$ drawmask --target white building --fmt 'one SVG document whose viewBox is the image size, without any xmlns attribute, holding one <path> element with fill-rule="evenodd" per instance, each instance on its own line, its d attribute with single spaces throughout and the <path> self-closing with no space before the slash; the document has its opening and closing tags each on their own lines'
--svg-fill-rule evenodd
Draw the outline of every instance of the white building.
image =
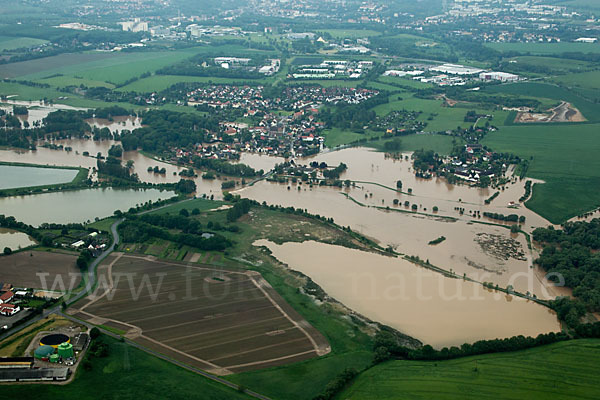
<svg viewBox="0 0 600 400">
<path fill-rule="evenodd" d="M 123 31 L 140 32 L 147 32 L 148 30 L 148 23 L 146 22 L 141 21 L 140 18 L 136 18 L 132 21 L 128 21 L 120 22 L 117 24 L 121 25 Z"/>
<path fill-rule="evenodd" d="M 503 72 L 484 72 L 479 75 L 480 80 L 489 81 L 493 80 L 505 82 L 512 82 L 517 81 L 519 80 L 519 76 L 514 74 Z"/>
<path fill-rule="evenodd" d="M 431 71 L 439 72 L 444 74 L 457 75 L 473 75 L 478 74 L 485 71 L 482 69 L 477 68 L 459 65 L 451 64 L 445 64 L 430 68 Z"/>
<path fill-rule="evenodd" d="M 599 40 L 596 38 L 592 38 L 583 37 L 576 39 L 575 42 L 586 43 L 595 43 Z"/>
</svg>

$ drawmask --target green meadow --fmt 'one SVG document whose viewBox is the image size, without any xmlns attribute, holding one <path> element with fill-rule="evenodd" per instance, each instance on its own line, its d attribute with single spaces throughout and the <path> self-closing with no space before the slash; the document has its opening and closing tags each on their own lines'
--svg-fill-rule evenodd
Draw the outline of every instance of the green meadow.
<svg viewBox="0 0 600 400">
<path fill-rule="evenodd" d="M 502 93 L 514 95 L 531 97 L 543 99 L 552 99 L 557 101 L 565 101 L 569 102 L 579 109 L 589 122 L 600 122 L 600 105 L 592 102 L 567 89 L 551 84 L 526 82 L 528 83 L 520 83 L 491 86 L 485 89 L 485 92 L 496 93 Z"/>
<path fill-rule="evenodd" d="M 434 362 L 398 361 L 390 361 L 376 366 L 361 374 L 349 387 L 335 398 L 339 400 L 372 400 L 412 399 L 461 400 L 473 399 L 520 400 L 559 400 L 596 399 L 600 397 L 597 368 L 600 362 L 600 340 L 577 340 L 511 353 L 501 353 Z"/>
<path fill-rule="evenodd" d="M 152 76 L 138 80 L 116 89 L 120 91 L 132 91 L 141 92 L 162 91 L 178 83 L 191 83 L 195 82 L 200 83 L 229 84 L 240 84 L 247 83 L 258 84 L 265 83 L 264 79 L 251 80 L 247 79 L 238 79 L 214 77 L 174 76 L 176 75 L 152 75 Z"/>
<path fill-rule="evenodd" d="M 25 37 L 18 37 L 0 36 L 0 52 L 23 48 L 27 48 L 43 44 L 48 42 L 45 40 L 40 39 Z"/>
<path fill-rule="evenodd" d="M 80 367 L 74 381 L 66 385 L 38 384 L 2 385 L 2 395 L 17 398 L 59 398 L 65 400 L 75 399 L 79 400 L 106 399 L 135 399 L 143 395 L 144 399 L 166 399 L 197 398 L 200 392 L 203 399 L 220 400 L 249 399 L 250 397 L 182 368 L 106 336 L 101 336 L 109 345 L 109 356 L 102 358 L 94 358 L 91 371 L 87 371 Z"/>
<path fill-rule="evenodd" d="M 152 72 L 163 67 L 184 60 L 196 53 L 192 48 L 180 51 L 134 52 L 91 52 L 68 54 L 8 64 L 0 65 L 0 76 L 30 80 L 43 79 L 53 75 L 59 74 L 115 84 L 120 84 L 143 73 Z"/>
<path fill-rule="evenodd" d="M 588 43 L 562 42 L 558 43 L 514 43 L 505 42 L 501 43 L 486 43 L 485 45 L 488 47 L 501 52 L 515 52 L 542 55 L 548 55 L 572 52 L 591 53 L 600 53 L 600 44 L 596 43 L 592 44 Z M 569 62 L 571 60 L 565 60 L 565 62 Z"/>
<path fill-rule="evenodd" d="M 527 176 L 545 181 L 547 183 L 534 185 L 533 196 L 526 204 L 526 206 L 554 223 L 561 223 L 572 217 L 600 206 L 600 149 L 600 124 L 568 124 L 524 125 L 505 126 L 498 131 L 488 134 L 482 143 L 499 152 L 512 152 L 531 161 Z"/>
</svg>

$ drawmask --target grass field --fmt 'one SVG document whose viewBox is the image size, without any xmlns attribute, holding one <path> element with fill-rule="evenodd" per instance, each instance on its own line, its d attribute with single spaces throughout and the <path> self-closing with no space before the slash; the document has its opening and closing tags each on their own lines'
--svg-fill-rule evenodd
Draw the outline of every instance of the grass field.
<svg viewBox="0 0 600 400">
<path fill-rule="evenodd" d="M 486 355 L 436 362 L 392 361 L 379 365 L 361 374 L 348 389 L 344 390 L 336 399 L 353 400 L 387 400 L 403 398 L 408 399 L 470 399 L 559 400 L 592 399 L 600 397 L 600 388 L 597 384 L 598 374 L 597 367 L 600 362 L 600 340 L 579 340 L 560 343 L 528 350 L 512 353 Z"/>
<path fill-rule="evenodd" d="M 91 315 L 106 319 L 128 330 L 132 327 L 138 327 L 141 333 L 134 338 L 136 342 L 191 365 L 220 374 L 243 371 L 279 365 L 311 358 L 328 347 L 327 341 L 285 302 L 277 294 L 258 274 L 219 268 L 200 264 L 191 265 L 164 261 L 154 261 L 142 256 L 126 255 L 116 260 L 111 269 L 114 282 L 114 291 L 97 301 L 81 305 L 76 316 L 88 319 Z M 133 282 L 129 279 L 119 279 L 119 275 L 133 277 Z M 109 274 L 104 264 L 101 274 Z M 100 284 L 99 295 L 106 289 Z"/>
<path fill-rule="evenodd" d="M 69 86 L 78 86 L 82 85 L 89 87 L 103 87 L 111 89 L 115 87 L 114 85 L 103 81 L 97 81 L 69 76 L 55 76 L 55 77 L 39 80 L 40 83 L 48 84 L 54 87 L 61 88 Z"/>
<path fill-rule="evenodd" d="M 503 52 L 516 52 L 543 55 L 560 54 L 570 52 L 593 53 L 600 53 L 600 44 L 596 43 L 595 44 L 566 42 L 562 42 L 560 43 L 486 43 L 485 45 L 490 48 Z"/>
<path fill-rule="evenodd" d="M 131 53 L 109 52 L 91 52 L 67 54 L 8 64 L 0 66 L 0 77 L 17 77 L 32 80 L 45 78 L 51 75 L 59 74 L 96 81 L 118 84 L 147 72 L 152 72 L 167 65 L 175 63 L 187 58 L 196 53 L 192 48 L 184 51 L 140 52 Z"/>
<path fill-rule="evenodd" d="M 219 400 L 249 399 L 249 397 L 223 385 L 209 380 L 195 373 L 188 371 L 106 336 L 101 336 L 109 345 L 109 357 L 92 359 L 92 371 L 86 371 L 80 368 L 74 381 L 67 385 L 30 384 L 2 385 L 2 394 L 16 398 L 38 398 L 72 400 L 115 399 L 134 399 L 143 396 L 146 400 L 196 398 L 200 395 L 203 399 Z"/>
<path fill-rule="evenodd" d="M 511 84 L 492 86 L 485 89 L 486 92 L 497 93 L 504 93 L 523 96 L 552 99 L 559 101 L 565 101 L 569 102 L 579 109 L 580 112 L 585 116 L 588 121 L 595 122 L 600 122 L 600 105 L 591 102 L 566 89 L 554 85 L 539 83 L 518 83 L 516 84 Z"/>
<path fill-rule="evenodd" d="M 579 125 L 569 124 L 565 125 L 507 126 L 496 132 L 491 133 L 481 142 L 500 152 L 510 152 L 531 160 L 527 176 L 543 180 L 547 183 L 534 185 L 533 195 L 526 206 L 554 223 L 560 223 L 572 217 L 600 206 L 600 159 L 597 155 L 600 151 L 600 124 L 587 124 Z"/>
<path fill-rule="evenodd" d="M 176 76 L 172 75 L 154 75 L 147 78 L 141 79 L 119 88 L 118 91 L 132 91 L 141 92 L 162 91 L 177 83 L 188 82 L 207 83 L 222 84 L 249 83 L 260 84 L 266 81 L 263 79 L 254 80 L 211 77 Z"/>
<path fill-rule="evenodd" d="M 46 43 L 48 42 L 46 40 L 24 37 L 16 37 L 0 36 L 0 52 L 12 50 L 22 48 L 26 48 L 35 46 Z"/>
<path fill-rule="evenodd" d="M 191 213 L 193 209 L 197 208 L 201 212 L 210 210 L 215 209 L 225 204 L 224 202 L 198 198 L 199 199 L 188 200 L 190 201 L 181 202 L 162 208 L 156 210 L 151 212 L 153 214 L 164 214 L 168 213 L 173 214 L 178 214 L 182 209 L 186 209 L 187 211 Z"/>
<path fill-rule="evenodd" d="M 600 89 L 600 71 L 596 70 L 597 71 L 590 71 L 586 72 L 569 74 L 553 78 L 553 80 L 561 84 L 568 86 L 576 86 L 578 87 L 596 90 Z"/>
<path fill-rule="evenodd" d="M 516 62 L 517 66 L 523 65 L 533 67 L 549 68 L 553 73 L 557 73 L 561 74 L 566 73 L 584 71 L 593 68 L 593 64 L 588 62 L 575 60 L 568 60 L 568 62 L 560 58 L 537 56 L 520 56 L 509 59 L 512 61 Z M 535 75 L 545 76 L 548 73 L 540 73 Z"/>
</svg>

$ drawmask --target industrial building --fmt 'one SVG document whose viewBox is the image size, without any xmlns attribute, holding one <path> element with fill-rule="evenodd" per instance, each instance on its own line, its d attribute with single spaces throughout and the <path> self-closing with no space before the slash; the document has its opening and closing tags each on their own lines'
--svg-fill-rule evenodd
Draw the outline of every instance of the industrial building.
<svg viewBox="0 0 600 400">
<path fill-rule="evenodd" d="M 470 75 L 475 75 L 484 72 L 484 70 L 478 68 L 459 65 L 451 64 L 442 64 L 444 65 L 437 66 L 430 68 L 430 71 L 440 72 L 446 74 L 463 76 Z"/>
<path fill-rule="evenodd" d="M 514 74 L 503 72 L 484 72 L 479 75 L 480 80 L 489 81 L 493 80 L 505 82 L 514 82 L 519 80 L 519 76 Z"/>
<path fill-rule="evenodd" d="M 34 368 L 34 357 L 4 357 L 0 359 L 0 382 L 17 382 L 40 381 L 63 381 L 67 379 L 70 372 L 69 368 L 64 367 L 54 368 Z M 51 346 L 50 349 L 54 350 Z"/>
<path fill-rule="evenodd" d="M 20 382 L 43 381 L 64 381 L 68 378 L 70 371 L 66 366 L 61 368 L 42 368 L 36 369 L 30 368 L 0 369 L 0 382 Z"/>
</svg>

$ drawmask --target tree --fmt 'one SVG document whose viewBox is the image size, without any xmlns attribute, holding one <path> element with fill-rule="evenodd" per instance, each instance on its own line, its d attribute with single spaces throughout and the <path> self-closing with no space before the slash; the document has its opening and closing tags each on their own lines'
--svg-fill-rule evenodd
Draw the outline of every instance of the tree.
<svg viewBox="0 0 600 400">
<path fill-rule="evenodd" d="M 513 225 L 512 225 L 510 229 L 511 231 L 511 233 L 519 233 L 519 226 L 515 224 Z"/>
<path fill-rule="evenodd" d="M 119 158 L 122 156 L 123 150 L 122 146 L 120 145 L 112 145 L 110 149 L 108 151 L 108 155 L 114 157 Z"/>
<path fill-rule="evenodd" d="M 402 190 L 402 181 L 400 180 L 398 180 L 396 184 L 396 186 L 398 190 Z"/>
<path fill-rule="evenodd" d="M 9 247 L 5 247 L 3 253 L 4 251 L 4 255 L 8 255 L 12 254 L 12 249 Z"/>
<path fill-rule="evenodd" d="M 95 327 L 90 330 L 90 334 L 89 334 L 91 339 L 93 340 L 99 337 L 100 335 L 100 330 L 96 327 Z"/>
<path fill-rule="evenodd" d="M 491 183 L 491 180 L 489 176 L 483 176 L 480 178 L 479 185 L 480 187 L 484 188 L 488 187 Z"/>
<path fill-rule="evenodd" d="M 129 169 L 133 168 L 134 164 L 134 161 L 132 160 L 127 160 L 126 164 L 126 168 Z"/>
</svg>

